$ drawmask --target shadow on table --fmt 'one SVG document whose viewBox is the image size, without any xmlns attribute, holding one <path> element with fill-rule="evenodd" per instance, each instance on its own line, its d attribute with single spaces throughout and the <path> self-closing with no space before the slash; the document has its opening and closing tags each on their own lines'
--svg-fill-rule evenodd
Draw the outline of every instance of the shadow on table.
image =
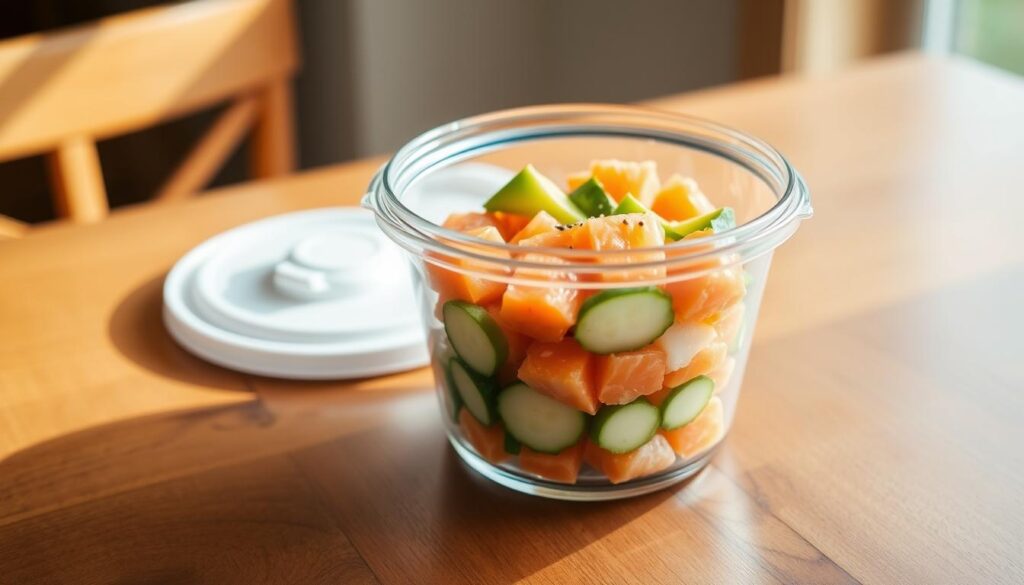
<svg viewBox="0 0 1024 585">
<path fill-rule="evenodd" d="M 239 391 L 248 389 L 243 375 L 201 360 L 182 349 L 172 338 L 163 324 L 162 312 L 163 308 L 162 291 L 164 275 L 149 281 L 133 290 L 116 307 L 109 318 L 108 333 L 111 342 L 122 355 L 138 365 L 156 374 L 200 387 Z"/>
<path fill-rule="evenodd" d="M 467 468 L 448 445 L 433 408 L 426 419 L 410 408 L 406 413 L 392 408 L 386 426 L 365 433 L 354 434 L 297 452 L 292 457 L 317 489 L 348 537 L 382 582 L 463 583 L 511 582 L 539 572 L 578 551 L 592 545 L 672 498 L 677 487 L 630 500 L 593 503 L 556 501 L 520 494 L 494 484 Z"/>
<path fill-rule="evenodd" d="M 446 442 L 433 393 L 313 393 L 321 397 L 283 395 L 272 403 L 254 401 L 229 406 L 140 417 L 68 434 L 17 452 L 0 463 L 0 573 L 19 583 L 41 582 L 63 576 L 70 582 L 92 575 L 103 581 L 160 582 L 195 579 L 222 582 L 289 579 L 304 574 L 310 581 L 358 582 L 372 571 L 381 582 L 502 582 L 529 576 L 600 540 L 673 497 L 674 489 L 626 501 L 598 503 L 559 502 L 522 495 L 497 486 L 465 468 Z"/>
<path fill-rule="evenodd" d="M 312 381 L 279 379 L 236 372 L 207 362 L 187 352 L 173 340 L 163 323 L 162 289 L 164 280 L 162 276 L 148 281 L 131 292 L 118 305 L 109 318 L 108 334 L 113 344 L 122 355 L 136 364 L 158 375 L 198 387 L 250 391 L 257 390 L 271 397 L 276 396 L 278 392 L 291 395 L 329 393 L 336 390 L 384 390 L 390 393 L 420 391 L 434 387 L 428 369 L 420 368 L 391 375 L 356 379 Z"/>
<path fill-rule="evenodd" d="M 362 564 L 308 482 L 288 456 L 286 451 L 361 431 L 357 420 L 296 410 L 284 415 L 270 413 L 259 401 L 236 405 L 139 417 L 70 433 L 16 452 L 0 462 L 0 582 L 21 584 L 65 582 L 158 583 L 357 582 Z"/>
</svg>

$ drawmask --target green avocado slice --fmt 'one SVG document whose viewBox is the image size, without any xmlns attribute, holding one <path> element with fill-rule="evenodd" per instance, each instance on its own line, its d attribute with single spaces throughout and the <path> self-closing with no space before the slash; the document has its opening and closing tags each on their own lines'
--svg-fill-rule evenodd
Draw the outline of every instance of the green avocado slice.
<svg viewBox="0 0 1024 585">
<path fill-rule="evenodd" d="M 697 217 L 685 220 L 669 222 L 663 222 L 667 239 L 678 240 L 691 233 L 710 228 L 716 233 L 734 228 L 736 224 L 734 211 L 728 207 L 723 207 Z"/>
<path fill-rule="evenodd" d="M 517 214 L 531 217 L 540 211 L 545 211 L 562 224 L 569 224 L 584 220 L 585 216 L 553 182 L 538 171 L 531 165 L 527 165 L 493 196 L 484 203 L 484 208 L 488 211 L 494 212 L 498 211 Z"/>
</svg>

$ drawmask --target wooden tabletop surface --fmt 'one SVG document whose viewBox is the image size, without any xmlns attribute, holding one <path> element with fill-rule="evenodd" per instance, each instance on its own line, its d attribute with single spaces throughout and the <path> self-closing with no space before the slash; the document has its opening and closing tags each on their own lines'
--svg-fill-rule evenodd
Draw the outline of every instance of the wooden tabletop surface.
<svg viewBox="0 0 1024 585">
<path fill-rule="evenodd" d="M 176 347 L 161 324 L 161 283 L 168 269 L 187 250 L 220 231 L 257 218 L 296 209 L 356 202 L 380 159 L 346 164 L 274 182 L 248 184 L 178 204 L 128 209 L 98 225 L 44 227 L 24 240 L 0 244 L 0 583 L 495 583 L 522 580 L 538 583 L 832 583 L 1021 583 L 1024 570 L 1024 81 L 979 65 L 904 55 L 869 64 L 834 77 L 759 81 L 656 101 L 658 106 L 715 119 L 767 139 L 787 155 L 811 186 L 817 214 L 776 254 L 733 431 L 704 474 L 686 485 L 632 500 L 594 504 L 549 501 L 510 492 L 468 472 L 443 438 L 429 374 L 424 370 L 352 383 L 295 383 L 244 375 L 206 364 Z"/>
</svg>

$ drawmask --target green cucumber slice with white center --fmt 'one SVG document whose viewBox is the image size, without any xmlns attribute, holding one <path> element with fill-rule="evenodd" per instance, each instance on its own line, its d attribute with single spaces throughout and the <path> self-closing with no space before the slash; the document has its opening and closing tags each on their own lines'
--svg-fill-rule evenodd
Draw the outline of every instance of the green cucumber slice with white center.
<svg viewBox="0 0 1024 585">
<path fill-rule="evenodd" d="M 452 348 L 465 363 L 479 374 L 490 377 L 504 363 L 508 354 L 508 345 L 504 333 L 487 311 L 479 306 L 459 300 L 445 302 L 443 309 L 444 327 Z"/>
<path fill-rule="evenodd" d="M 575 338 L 586 350 L 600 354 L 607 354 L 638 349 L 649 344 L 658 338 L 672 325 L 674 318 L 671 297 L 659 288 L 651 286 L 604 291 L 586 300 L 581 307 L 575 331 Z"/>
<path fill-rule="evenodd" d="M 641 398 L 627 404 L 602 407 L 595 416 L 591 428 L 591 439 L 600 447 L 613 453 L 627 453 L 644 445 L 654 436 L 661 421 L 661 414 L 658 408 L 645 399 Z"/>
<path fill-rule="evenodd" d="M 584 413 L 542 394 L 525 384 L 517 383 L 503 390 L 498 397 L 498 411 L 508 433 L 521 444 L 541 453 L 556 454 L 577 443 L 585 431 L 588 417 Z"/>
<path fill-rule="evenodd" d="M 496 419 L 495 399 L 497 391 L 493 381 L 474 372 L 461 360 L 453 357 L 449 366 L 452 382 L 464 406 L 484 426 L 490 426 Z"/>
<path fill-rule="evenodd" d="M 703 411 L 713 395 L 714 389 L 714 382 L 710 377 L 700 375 L 678 386 L 672 390 L 662 403 L 661 407 L 662 415 L 662 428 L 669 430 L 681 427 L 693 421 Z"/>
</svg>

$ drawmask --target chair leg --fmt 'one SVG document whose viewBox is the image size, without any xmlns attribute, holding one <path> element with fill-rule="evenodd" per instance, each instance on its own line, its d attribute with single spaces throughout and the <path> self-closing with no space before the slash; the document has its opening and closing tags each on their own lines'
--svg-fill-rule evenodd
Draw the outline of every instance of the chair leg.
<svg viewBox="0 0 1024 585">
<path fill-rule="evenodd" d="M 291 88 L 288 79 L 280 79 L 269 84 L 260 94 L 260 107 L 253 134 L 253 141 L 251 155 L 251 164 L 253 175 L 258 178 L 274 177 L 291 173 L 295 168 L 295 146 Z"/>
<path fill-rule="evenodd" d="M 84 137 L 74 137 L 61 144 L 56 151 L 46 156 L 58 215 L 80 223 L 89 223 L 99 221 L 108 215 L 109 208 L 98 154 L 94 140 Z"/>
</svg>

